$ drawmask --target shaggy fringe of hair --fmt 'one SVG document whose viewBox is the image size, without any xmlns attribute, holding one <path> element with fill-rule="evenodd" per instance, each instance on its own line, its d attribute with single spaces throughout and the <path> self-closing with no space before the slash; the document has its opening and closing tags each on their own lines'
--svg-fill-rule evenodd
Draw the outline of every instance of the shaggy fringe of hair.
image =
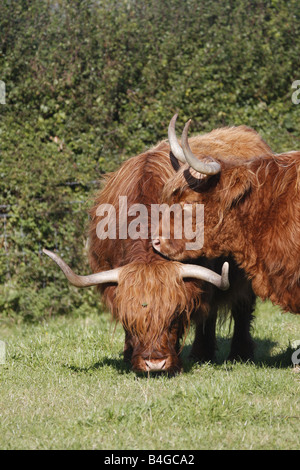
<svg viewBox="0 0 300 470">
<path fill-rule="evenodd" d="M 123 325 L 126 330 L 142 338 L 144 342 L 154 343 L 161 335 L 172 323 L 178 314 L 184 317 L 183 324 L 189 328 L 191 314 L 194 308 L 199 307 L 201 290 L 198 290 L 198 294 L 191 298 L 189 290 L 185 283 L 180 276 L 179 265 L 177 262 L 156 261 L 148 265 L 143 263 L 132 263 L 124 267 L 121 274 L 118 287 L 116 291 L 115 304 L 116 317 Z"/>
</svg>

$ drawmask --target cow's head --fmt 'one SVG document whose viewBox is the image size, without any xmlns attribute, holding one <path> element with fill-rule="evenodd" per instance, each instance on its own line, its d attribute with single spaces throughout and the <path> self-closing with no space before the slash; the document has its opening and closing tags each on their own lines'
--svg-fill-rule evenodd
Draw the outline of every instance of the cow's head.
<svg viewBox="0 0 300 470">
<path fill-rule="evenodd" d="M 170 219 L 170 228 L 169 237 L 163 237 L 162 232 L 162 220 L 160 224 L 159 233 L 155 234 L 152 241 L 155 250 L 173 260 L 183 261 L 201 256 L 216 257 L 227 254 L 224 246 L 233 243 L 238 237 L 238 221 L 235 221 L 235 214 L 233 210 L 240 202 L 244 200 L 251 190 L 252 175 L 247 168 L 247 163 L 254 160 L 253 155 L 247 162 L 247 155 L 240 154 L 240 158 L 233 156 L 226 161 L 217 160 L 209 156 L 198 158 L 193 154 L 188 142 L 188 132 L 190 120 L 186 125 L 182 134 L 181 145 L 178 143 L 175 132 L 176 115 L 169 125 L 169 141 L 173 155 L 184 164 L 165 185 L 162 193 L 160 202 L 170 207 L 178 206 L 182 209 Z M 235 227 L 236 235 L 230 240 L 226 240 L 229 231 L 224 229 L 224 224 L 229 222 Z M 252 150 L 255 154 L 255 145 L 260 150 L 261 140 L 256 132 L 253 137 L 254 142 Z M 176 226 L 182 226 L 181 236 L 176 236 Z M 200 207 L 203 207 L 203 220 L 199 221 Z M 183 213 L 190 214 L 190 218 L 184 218 Z M 190 221 L 190 227 L 187 227 L 186 220 Z M 224 216 L 230 212 L 230 218 Z M 194 234 L 194 238 L 190 236 Z"/>
<path fill-rule="evenodd" d="M 162 259 L 152 263 L 131 263 L 122 267 L 85 276 L 78 276 L 71 269 L 56 253 L 44 250 L 59 266 L 72 284 L 78 287 L 84 287 L 101 284 L 117 284 L 112 307 L 114 317 L 123 325 L 125 332 L 125 339 L 124 358 L 131 361 L 132 367 L 135 371 L 151 372 L 162 371 L 172 374 L 181 370 L 180 356 L 180 341 L 189 326 L 191 312 L 200 303 L 201 285 L 196 284 L 198 280 L 204 280 L 225 290 L 229 287 L 228 276 L 228 263 L 224 263 L 221 275 L 202 266 L 183 264 Z M 201 308 L 205 308 L 203 303 Z"/>
</svg>

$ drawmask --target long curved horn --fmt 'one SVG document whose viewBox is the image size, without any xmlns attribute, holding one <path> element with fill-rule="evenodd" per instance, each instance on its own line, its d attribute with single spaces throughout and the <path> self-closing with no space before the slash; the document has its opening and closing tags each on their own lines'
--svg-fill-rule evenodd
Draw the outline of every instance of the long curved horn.
<svg viewBox="0 0 300 470">
<path fill-rule="evenodd" d="M 84 276 L 75 274 L 72 270 L 57 254 L 45 249 L 42 251 L 47 255 L 53 260 L 54 260 L 64 273 L 66 277 L 73 286 L 80 287 L 87 287 L 91 286 L 105 283 L 118 282 L 120 272 L 122 268 L 118 268 L 89 275 Z"/>
<path fill-rule="evenodd" d="M 171 150 L 173 154 L 177 159 L 178 160 L 183 163 L 186 163 L 186 161 L 184 153 L 179 143 L 178 142 L 175 129 L 175 125 L 178 114 L 175 114 L 171 120 L 168 129 L 168 138 L 170 145 Z"/>
<path fill-rule="evenodd" d="M 187 277 L 194 278 L 204 280 L 213 284 L 222 290 L 226 290 L 230 287 L 228 275 L 229 271 L 229 263 L 225 262 L 222 267 L 222 271 L 221 276 L 213 271 L 202 266 L 195 265 L 191 264 L 182 264 L 180 267 L 182 279 Z"/>
<path fill-rule="evenodd" d="M 220 164 L 212 159 L 212 163 L 206 163 L 198 159 L 192 152 L 188 143 L 188 131 L 191 121 L 190 119 L 186 124 L 183 131 L 182 136 L 181 145 L 182 143 L 182 149 L 187 163 L 198 172 L 202 174 L 209 175 L 213 175 L 218 174 L 221 170 Z"/>
</svg>

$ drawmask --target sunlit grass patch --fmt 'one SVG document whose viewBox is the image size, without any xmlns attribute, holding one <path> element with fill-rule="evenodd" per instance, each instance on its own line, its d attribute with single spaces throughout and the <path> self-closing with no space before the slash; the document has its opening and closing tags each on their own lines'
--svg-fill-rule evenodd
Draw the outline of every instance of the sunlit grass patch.
<svg viewBox="0 0 300 470">
<path fill-rule="evenodd" d="M 1 389 L 0 396 L 0 448 L 5 449 L 87 449 L 91 448 L 108 449 L 294 449 L 299 447 L 300 393 L 300 374 L 293 373 L 290 343 L 300 335 L 300 317 L 282 313 L 270 304 L 259 303 L 253 333 L 256 344 L 256 358 L 254 363 L 230 363 L 225 361 L 230 345 L 229 323 L 218 329 L 218 350 L 216 362 L 199 365 L 188 361 L 188 354 L 192 337 L 191 332 L 183 349 L 184 373 L 171 378 L 164 376 L 136 375 L 123 360 L 122 354 L 124 335 L 122 327 L 113 325 L 108 314 L 79 317 L 59 317 L 41 323 L 13 325 L 4 328 L 2 338 L 6 344 L 7 355 L 5 364 L 0 366 Z"/>
</svg>

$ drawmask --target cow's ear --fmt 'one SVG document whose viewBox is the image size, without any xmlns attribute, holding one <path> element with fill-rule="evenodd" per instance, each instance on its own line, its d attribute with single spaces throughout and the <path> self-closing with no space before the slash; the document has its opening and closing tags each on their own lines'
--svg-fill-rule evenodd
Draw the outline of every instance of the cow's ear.
<svg viewBox="0 0 300 470">
<path fill-rule="evenodd" d="M 241 202 L 249 193 L 251 190 L 251 178 L 249 174 L 249 170 L 244 166 L 239 166 L 232 168 L 224 169 L 222 176 L 222 183 L 220 191 L 220 200 L 222 201 L 223 211 L 227 210 Z"/>
</svg>

